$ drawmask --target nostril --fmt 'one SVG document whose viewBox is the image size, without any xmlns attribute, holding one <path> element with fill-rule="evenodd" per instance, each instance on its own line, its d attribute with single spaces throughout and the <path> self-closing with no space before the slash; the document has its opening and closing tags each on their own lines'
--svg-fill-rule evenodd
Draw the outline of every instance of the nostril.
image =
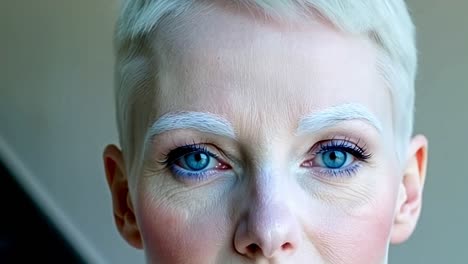
<svg viewBox="0 0 468 264">
<path fill-rule="evenodd" d="M 258 254 L 263 254 L 267 253 L 268 254 L 267 252 L 262 252 L 262 248 L 258 245 L 256 243 L 252 243 L 246 247 L 247 255 L 251 256 L 252 257 L 257 255 Z M 287 242 L 281 246 L 281 251 L 287 252 L 291 252 L 293 250 L 293 246 L 291 243 Z"/>
<path fill-rule="evenodd" d="M 292 249 L 292 245 L 288 242 L 286 243 L 281 246 L 282 250 L 287 251 Z"/>
<path fill-rule="evenodd" d="M 247 252 L 252 255 L 255 255 L 259 250 L 260 252 L 260 247 L 256 244 L 253 243 L 247 246 Z"/>
</svg>

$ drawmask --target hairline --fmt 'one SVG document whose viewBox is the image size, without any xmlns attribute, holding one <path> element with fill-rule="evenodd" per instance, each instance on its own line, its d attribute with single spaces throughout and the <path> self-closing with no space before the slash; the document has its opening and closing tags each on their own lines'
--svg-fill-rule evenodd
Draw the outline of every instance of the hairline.
<svg viewBox="0 0 468 264">
<path fill-rule="evenodd" d="M 393 58 L 382 42 L 381 36 L 375 36 L 369 33 L 373 32 L 362 31 L 367 33 L 366 37 L 376 44 L 377 48 L 382 51 L 379 60 L 379 66 L 383 76 L 388 81 L 388 85 L 391 95 L 393 117 L 397 120 L 393 120 L 394 126 L 403 126 L 406 131 L 395 131 L 402 136 L 396 139 L 400 141 L 398 149 L 402 151 L 405 147 L 412 131 L 413 114 L 412 112 L 403 120 L 401 120 L 401 114 L 394 114 L 403 109 L 409 100 L 410 104 L 414 104 L 414 99 L 412 94 L 409 90 L 414 89 L 414 73 L 410 70 L 406 74 L 403 69 L 412 68 L 416 69 L 416 65 L 412 66 L 411 58 L 407 58 L 410 62 L 400 58 Z M 129 26 L 127 32 L 120 27 L 116 32 L 116 46 L 119 51 L 121 44 L 131 40 L 137 41 L 138 38 L 144 39 L 153 35 L 157 30 L 158 25 L 163 24 L 181 14 L 188 15 L 193 10 L 186 8 L 196 1 L 186 1 L 192 3 L 186 5 L 185 9 L 179 8 L 171 15 L 165 14 L 154 20 L 153 23 L 144 23 L 138 20 L 138 16 L 134 22 L 133 27 Z M 347 32 L 354 32 L 351 26 L 346 27 L 346 23 L 351 21 L 343 21 L 344 17 L 333 17 L 334 13 L 329 10 L 330 15 L 325 17 L 325 21 L 330 21 L 333 25 L 338 26 L 338 29 Z M 121 118 L 118 117 L 119 127 L 119 135 L 121 139 L 122 148 L 125 149 L 138 146 L 129 146 L 125 143 L 126 138 L 121 136 L 126 129 L 132 129 L 123 124 Z M 409 93 L 409 97 L 402 101 L 402 96 L 398 97 L 399 93 L 402 89 Z M 246 2 L 253 2 L 266 4 L 264 0 L 247 0 Z M 395 60 L 403 64 L 400 66 L 395 66 Z M 173 6 L 177 6 L 177 1 L 173 1 Z M 122 62 L 117 60 L 117 66 Z M 320 0 L 308 2 L 322 2 Z M 409 108 L 413 111 L 413 105 Z M 117 105 L 118 111 L 121 106 Z M 146 89 L 156 89 L 154 87 Z M 139 18 L 144 17 L 141 14 Z M 128 90 L 133 87 L 127 87 Z M 346 5 L 354 5 L 349 3 Z M 408 76 L 404 78 L 400 76 Z M 124 99 L 122 103 L 126 103 Z M 324 14 L 320 13 L 321 17 Z M 408 43 L 411 40 L 407 39 Z M 123 20 L 121 16 L 120 20 Z M 398 98 L 401 100 L 396 100 Z"/>
</svg>

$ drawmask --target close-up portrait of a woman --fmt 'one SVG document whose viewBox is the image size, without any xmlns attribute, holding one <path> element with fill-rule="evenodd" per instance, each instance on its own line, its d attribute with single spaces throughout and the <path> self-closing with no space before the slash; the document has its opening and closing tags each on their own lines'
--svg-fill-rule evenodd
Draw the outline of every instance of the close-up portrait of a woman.
<svg viewBox="0 0 468 264">
<path fill-rule="evenodd" d="M 25 0 L 0 2 L 0 226 L 0 263 L 150 264 L 468 264 L 468 207 L 467 174 L 468 148 L 468 1 L 454 0 L 82 0 Z"/>
<path fill-rule="evenodd" d="M 108 145 L 103 153 L 107 181 L 111 191 L 116 225 L 123 238 L 134 247 L 144 249 L 147 263 L 387 263 L 389 244 L 400 244 L 410 237 L 418 221 L 425 178 L 428 141 L 423 135 L 414 135 L 412 131 L 417 57 L 414 27 L 404 0 L 366 1 L 279 0 L 199 1 L 155 1 L 127 1 L 122 7 L 115 32 L 116 58 L 116 105 L 120 147 Z"/>
</svg>

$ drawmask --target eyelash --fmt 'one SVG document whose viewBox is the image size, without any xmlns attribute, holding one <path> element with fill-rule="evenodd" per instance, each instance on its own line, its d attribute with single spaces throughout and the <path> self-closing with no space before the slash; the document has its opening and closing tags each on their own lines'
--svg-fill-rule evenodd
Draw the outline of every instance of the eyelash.
<svg viewBox="0 0 468 264">
<path fill-rule="evenodd" d="M 342 151 L 351 154 L 356 160 L 367 163 L 370 158 L 371 160 L 372 154 L 368 152 L 366 145 L 360 146 L 359 147 L 360 139 L 358 139 L 357 143 L 353 143 L 348 137 L 343 139 L 333 139 L 319 142 L 319 150 L 313 151 L 315 156 L 322 154 L 329 151 Z M 362 164 L 358 162 L 354 162 L 353 164 L 344 168 L 339 168 L 335 169 L 331 168 L 322 168 L 324 167 L 318 168 L 319 174 L 326 175 L 334 177 L 341 177 L 346 176 L 350 177 L 355 175 L 362 166 Z"/>
<path fill-rule="evenodd" d="M 202 181 L 217 172 L 213 170 L 208 170 L 200 172 L 192 172 L 185 170 L 176 168 L 174 164 L 176 161 L 189 154 L 198 152 L 207 154 L 211 158 L 218 160 L 219 156 L 211 152 L 207 149 L 205 145 L 201 144 L 194 143 L 192 144 L 186 144 L 180 147 L 177 147 L 165 154 L 163 154 L 164 158 L 160 163 L 171 171 L 175 175 L 179 178 L 189 180 Z"/>
<path fill-rule="evenodd" d="M 175 176 L 184 180 L 188 180 L 203 181 L 218 171 L 211 169 L 198 172 L 191 172 L 185 169 L 176 168 L 175 163 L 180 159 L 186 155 L 197 152 L 204 153 L 210 157 L 219 161 L 219 156 L 214 153 L 210 152 L 204 144 L 192 143 L 194 144 L 187 144 L 173 149 L 167 153 L 163 154 L 163 160 L 159 161 L 164 167 L 169 169 Z M 372 154 L 368 153 L 366 145 L 362 146 L 359 146 L 360 139 L 355 143 L 351 142 L 349 138 L 343 139 L 332 139 L 319 142 L 318 150 L 312 151 L 314 156 L 322 154 L 329 151 L 342 151 L 351 154 L 357 161 L 366 162 L 372 157 Z M 354 162 L 351 165 L 344 168 L 330 168 L 320 167 L 317 169 L 319 174 L 334 177 L 339 177 L 346 176 L 350 177 L 356 174 L 362 165 L 360 162 Z"/>
<path fill-rule="evenodd" d="M 348 152 L 360 160 L 367 160 L 371 158 L 373 154 L 367 153 L 367 149 L 366 145 L 365 145 L 361 147 L 359 145 L 360 140 L 359 139 L 357 143 L 353 143 L 347 138 L 343 139 L 333 139 L 325 141 L 327 143 L 319 142 L 320 146 L 320 148 L 316 154 L 326 152 L 324 151 L 337 150 L 343 150 Z"/>
</svg>

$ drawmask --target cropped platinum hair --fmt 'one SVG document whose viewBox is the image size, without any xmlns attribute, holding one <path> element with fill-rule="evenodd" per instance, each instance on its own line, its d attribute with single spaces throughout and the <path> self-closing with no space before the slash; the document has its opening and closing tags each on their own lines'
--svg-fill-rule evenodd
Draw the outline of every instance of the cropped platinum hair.
<svg viewBox="0 0 468 264">
<path fill-rule="evenodd" d="M 314 15 L 326 20 L 342 31 L 364 36 L 372 40 L 379 52 L 378 70 L 385 80 L 390 92 L 393 108 L 393 126 L 397 141 L 398 157 L 405 151 L 410 139 L 413 127 L 414 95 L 414 86 L 417 64 L 414 27 L 404 0 L 234 0 L 230 2 L 242 7 L 259 10 L 266 16 L 283 21 L 288 20 L 312 19 Z M 156 52 L 150 43 L 160 28 L 166 25 L 175 25 L 178 18 L 200 12 L 200 7 L 212 5 L 216 0 L 124 0 L 115 33 L 116 63 L 116 85 L 115 89 L 117 120 L 120 142 L 129 175 L 137 173 L 142 164 L 148 132 L 154 113 L 150 110 L 157 94 L 157 84 L 158 66 L 151 60 Z"/>
</svg>

